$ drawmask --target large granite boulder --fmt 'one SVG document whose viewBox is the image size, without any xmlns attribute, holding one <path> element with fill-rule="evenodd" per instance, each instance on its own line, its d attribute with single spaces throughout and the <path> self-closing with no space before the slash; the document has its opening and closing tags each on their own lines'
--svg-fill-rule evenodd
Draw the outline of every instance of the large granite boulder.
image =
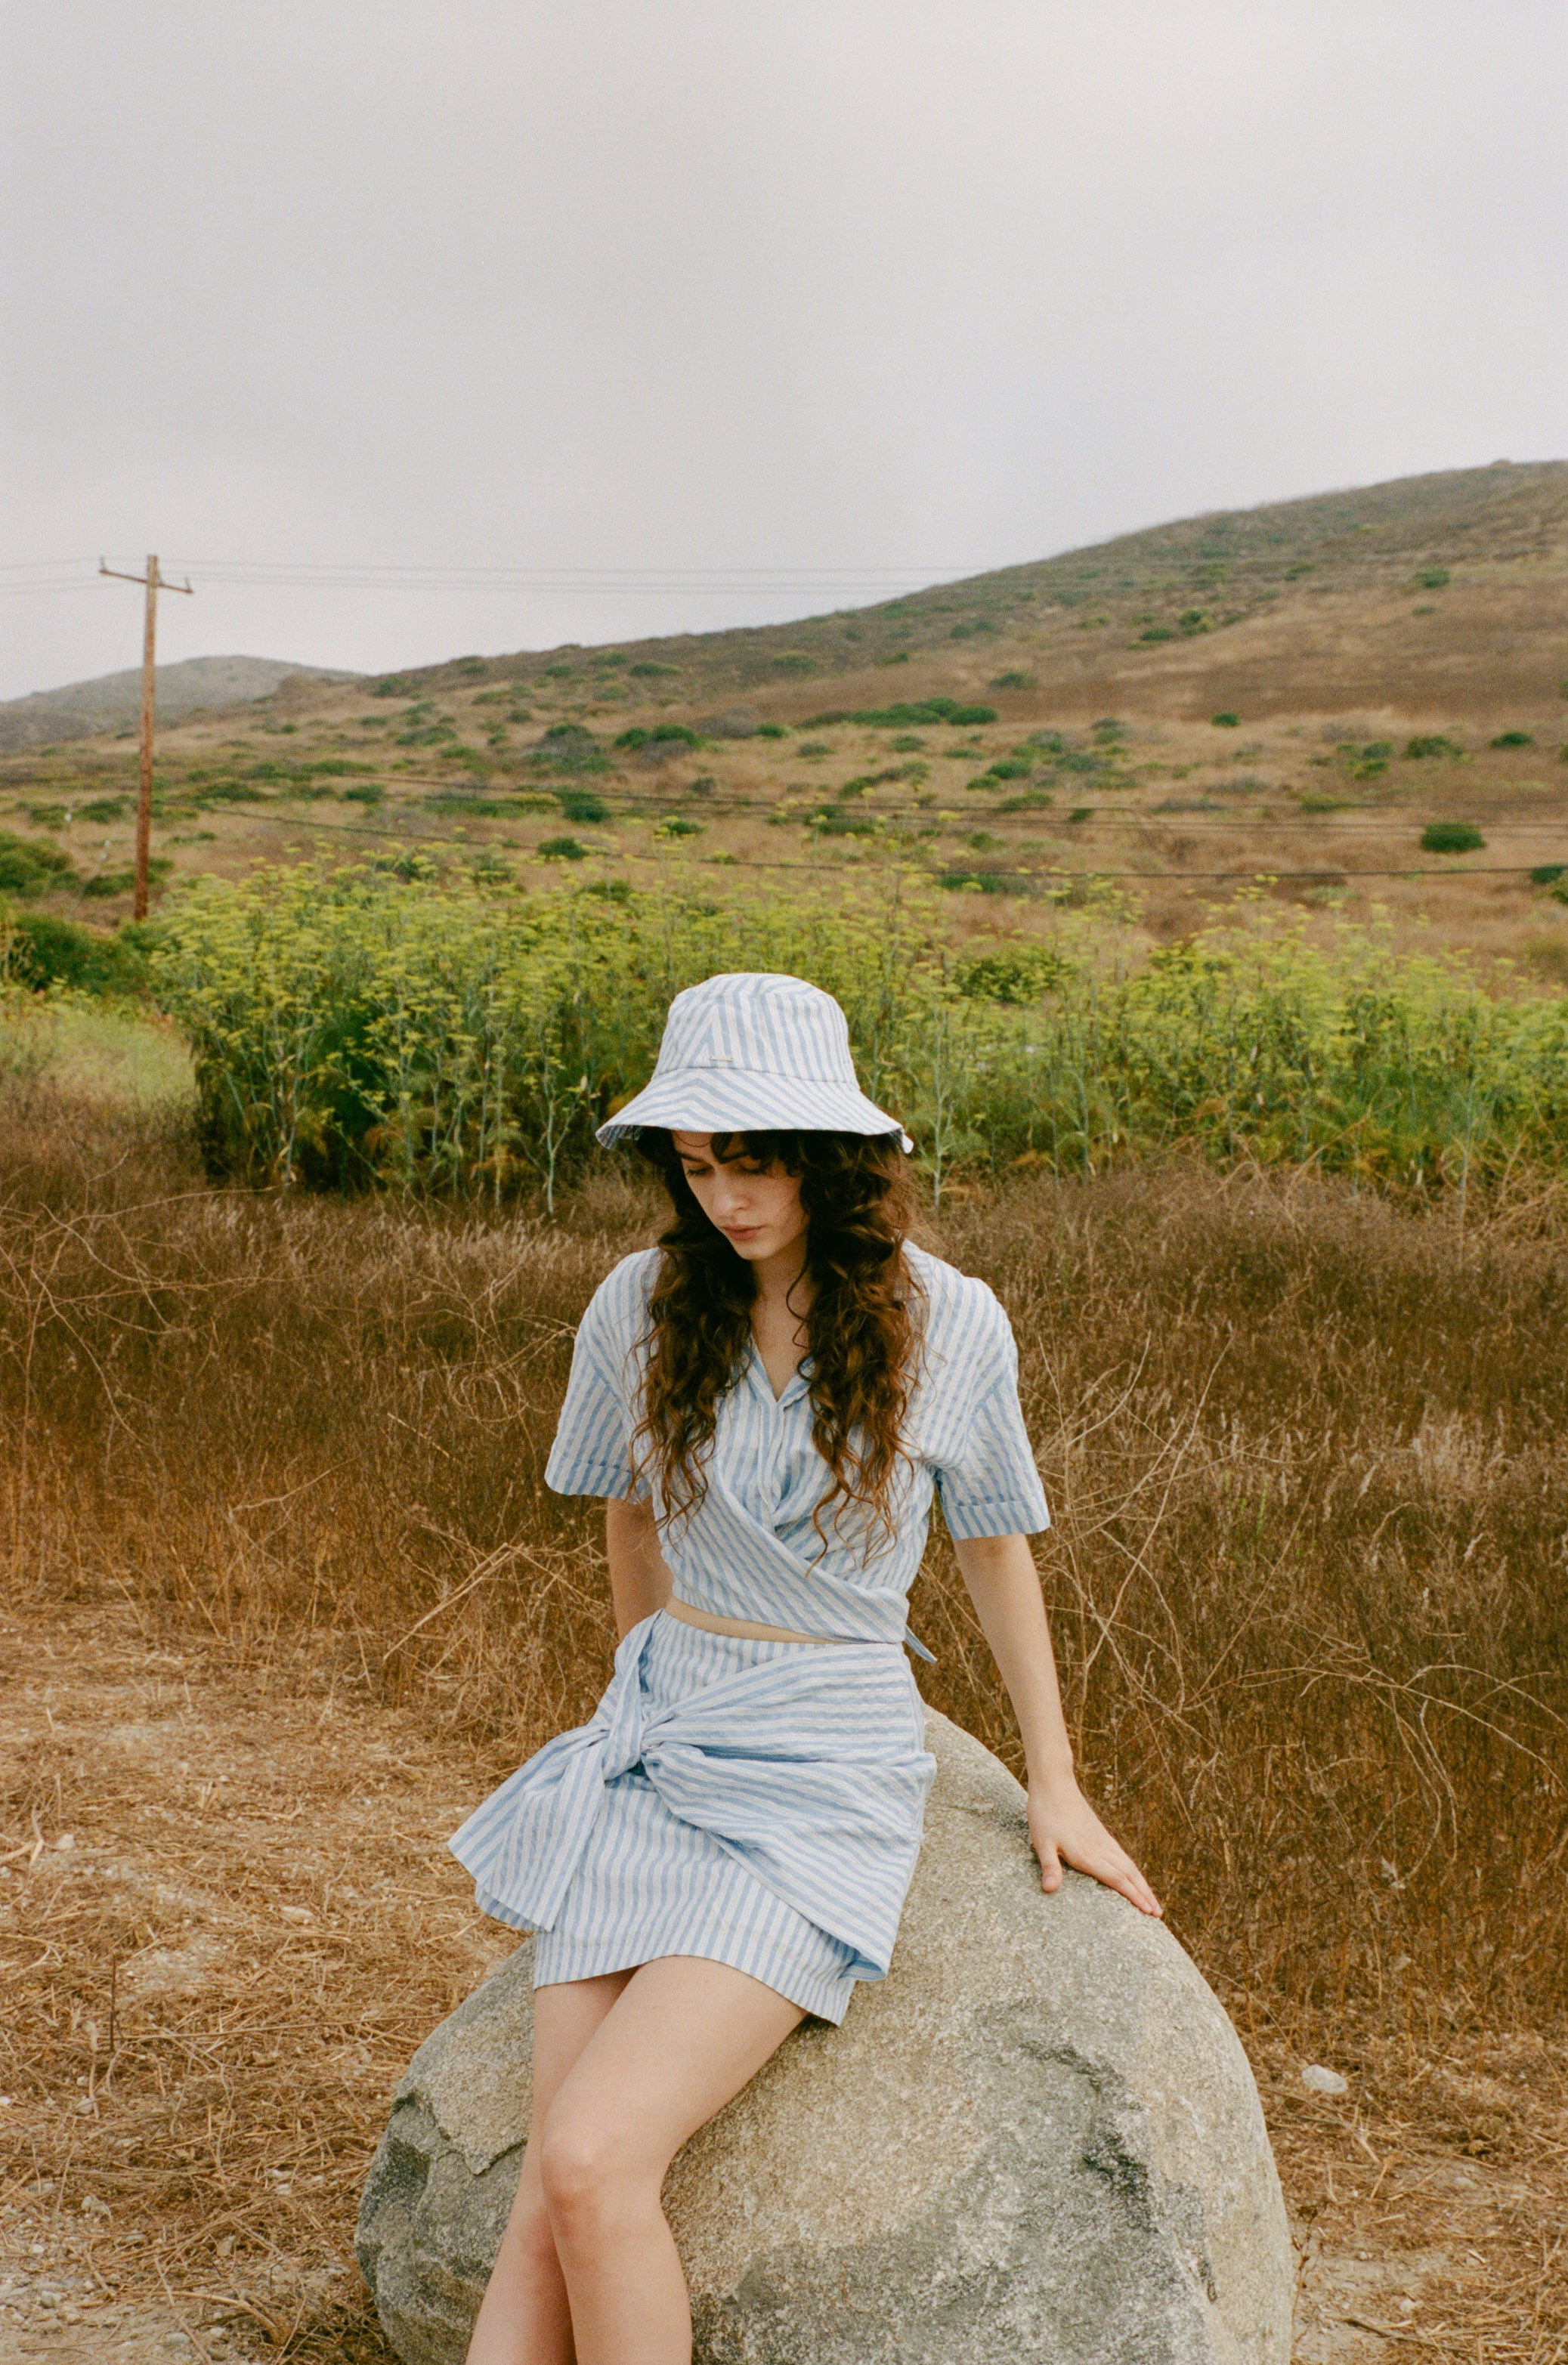
<svg viewBox="0 0 1568 2365">
<path fill-rule="evenodd" d="M 889 1979 L 859 1990 L 842 2030 L 807 2024 L 673 2165 L 666 2198 L 692 2290 L 699 2359 L 713 2365 L 1287 2365 L 1294 2270 L 1279 2183 L 1247 2057 L 1222 2007 L 1170 1933 L 1097 1884 L 1071 1874 L 1055 1898 L 1043 1895 L 1026 1837 L 1024 1792 L 994 1757 L 940 1715 L 929 1715 L 926 1738 L 939 1763 L 924 1846 Z M 530 2116 L 531 1947 L 526 1942 L 420 2046 L 398 2089 L 361 2206 L 358 2254 L 388 2339 L 404 2365 L 457 2365 L 512 2196 Z"/>
</svg>

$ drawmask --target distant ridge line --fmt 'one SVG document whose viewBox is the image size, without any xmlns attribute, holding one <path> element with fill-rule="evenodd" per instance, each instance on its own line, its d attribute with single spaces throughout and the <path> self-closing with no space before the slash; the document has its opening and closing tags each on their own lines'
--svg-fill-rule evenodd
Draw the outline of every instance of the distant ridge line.
<svg viewBox="0 0 1568 2365">
<path fill-rule="evenodd" d="M 141 677 L 139 667 L 0 702 L 0 749 L 17 749 L 85 736 L 133 723 L 140 708 Z M 287 680 L 348 682 L 363 678 L 343 669 L 232 655 L 184 659 L 155 668 L 160 719 L 172 722 L 192 713 L 266 698 Z"/>
</svg>

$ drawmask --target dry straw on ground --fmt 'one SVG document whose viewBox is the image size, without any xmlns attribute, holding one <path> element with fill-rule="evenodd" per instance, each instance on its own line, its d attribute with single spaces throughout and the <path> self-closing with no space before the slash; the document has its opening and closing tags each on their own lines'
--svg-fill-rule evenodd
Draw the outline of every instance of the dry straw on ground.
<svg viewBox="0 0 1568 2365">
<path fill-rule="evenodd" d="M 339 2257 L 390 2068 L 490 1957 L 439 1840 L 464 1799 L 592 1701 L 610 1645 L 592 1508 L 550 1496 L 541 1474 L 577 1312 L 611 1260 L 646 1237 L 650 1207 L 628 1184 L 602 1183 L 556 1225 L 210 1192 L 157 1125 L 88 1118 L 38 1091 L 4 1140 L 5 1561 L 26 1711 L 7 1811 L 8 2125 L 85 2245 L 84 2192 L 111 2206 L 117 2278 L 149 2258 L 174 2294 L 231 2292 L 234 2337 L 323 2355 L 377 2354 L 338 2287 L 300 2270 Z M 1439 2355 L 1543 2365 L 1568 2353 L 1568 2312 L 1551 2231 L 1563 2214 L 1564 1747 L 1564 1246 L 1537 1208 L 1462 1227 L 1312 1185 L 1166 1173 L 1080 1185 L 1039 1183 L 944 1214 L 946 1252 L 999 1287 L 1018 1328 L 1025 1405 L 1058 1519 L 1040 1555 L 1087 1781 L 1163 1888 L 1173 1926 L 1225 1996 L 1259 2062 L 1297 2218 L 1324 2255 L 1402 2259 L 1419 2313 L 1387 2321 L 1389 2282 L 1332 2281 L 1338 2308 Z M 945 1548 L 933 1549 L 913 1620 L 939 1654 L 927 1696 L 1009 1754 L 1009 1724 Z M 1344 2103 L 1304 2093 L 1301 2061 L 1327 2060 L 1351 2081 Z M 115 1844 L 84 1880 L 95 1830 Z"/>
</svg>

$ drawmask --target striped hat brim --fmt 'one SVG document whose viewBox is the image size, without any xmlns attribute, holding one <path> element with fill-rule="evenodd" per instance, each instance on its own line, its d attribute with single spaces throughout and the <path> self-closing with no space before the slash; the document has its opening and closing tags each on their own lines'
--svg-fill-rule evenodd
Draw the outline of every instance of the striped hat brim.
<svg viewBox="0 0 1568 2365">
<path fill-rule="evenodd" d="M 858 1090 L 824 1080 L 801 1079 L 730 1068 L 700 1068 L 655 1076 L 645 1088 L 597 1130 L 597 1139 L 606 1148 L 645 1126 L 696 1132 L 753 1132 L 791 1130 L 848 1133 L 870 1137 L 897 1134 L 906 1155 L 914 1146 L 895 1117 L 879 1109 Z"/>
</svg>

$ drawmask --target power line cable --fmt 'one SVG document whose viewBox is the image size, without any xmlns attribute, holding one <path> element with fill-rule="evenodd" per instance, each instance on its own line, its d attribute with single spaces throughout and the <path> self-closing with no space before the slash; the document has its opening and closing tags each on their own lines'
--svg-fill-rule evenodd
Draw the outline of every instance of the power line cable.
<svg viewBox="0 0 1568 2365">
<path fill-rule="evenodd" d="M 914 590 L 986 572 L 985 566 L 927 566 L 871 562 L 804 566 L 489 566 L 299 560 L 182 559 L 169 563 L 200 570 L 208 582 L 257 587 L 505 592 L 629 594 L 721 591 L 734 594 L 805 590 L 850 591 Z M 85 588 L 92 581 L 92 560 L 67 560 L 0 562 L 0 590 L 19 591 Z M 52 574 L 64 579 L 51 584 L 37 579 Z"/>
</svg>

